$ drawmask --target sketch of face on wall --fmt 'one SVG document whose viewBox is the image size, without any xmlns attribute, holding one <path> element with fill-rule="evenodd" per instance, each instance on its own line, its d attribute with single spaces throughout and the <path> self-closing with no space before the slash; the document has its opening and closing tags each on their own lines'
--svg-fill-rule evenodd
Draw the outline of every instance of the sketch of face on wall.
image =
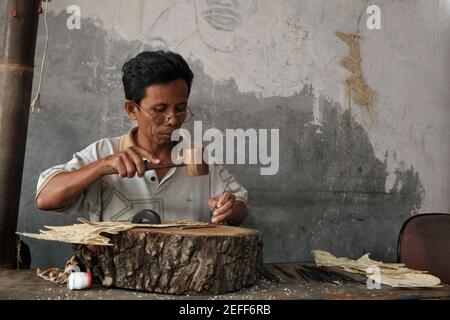
<svg viewBox="0 0 450 320">
<path fill-rule="evenodd" d="M 287 95 L 302 89 L 301 79 L 304 77 L 303 66 L 308 64 L 305 60 L 305 31 L 298 13 L 292 11 L 292 7 L 287 0 L 178 0 L 167 7 L 147 29 L 142 41 L 153 48 L 176 51 L 192 61 L 201 61 L 204 72 L 215 80 L 228 81 L 232 78 L 242 92 L 256 92 L 270 96 L 282 94 Z"/>
<path fill-rule="evenodd" d="M 231 52 L 242 46 L 246 41 L 245 37 L 247 24 L 250 15 L 256 13 L 257 7 L 257 0 L 194 0 L 194 4 L 196 13 L 196 22 L 199 34 L 201 38 L 208 47 L 224 52 Z"/>
</svg>

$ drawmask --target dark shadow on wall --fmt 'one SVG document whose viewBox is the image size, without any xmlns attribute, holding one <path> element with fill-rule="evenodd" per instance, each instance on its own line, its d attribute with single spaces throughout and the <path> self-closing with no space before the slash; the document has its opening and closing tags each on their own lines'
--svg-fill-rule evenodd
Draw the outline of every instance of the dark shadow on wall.
<svg viewBox="0 0 450 320">
<path fill-rule="evenodd" d="M 319 97 L 323 121 L 321 133 L 317 132 L 318 127 L 311 124 L 315 91 L 310 85 L 291 97 L 277 97 L 261 98 L 252 93 L 240 93 L 233 81 L 218 84 L 205 74 L 200 61 L 191 61 L 196 77 L 191 98 L 191 104 L 198 119 L 205 120 L 204 128 L 213 127 L 223 130 L 227 128 L 280 128 L 280 170 L 276 176 L 260 176 L 259 166 L 229 166 L 232 172 L 249 191 L 249 217 L 245 225 L 261 230 L 264 234 L 266 261 L 311 260 L 310 250 L 319 248 L 340 256 L 357 257 L 367 252 L 373 253 L 373 258 L 391 261 L 395 260 L 396 240 L 402 223 L 420 207 L 424 191 L 417 172 L 412 169 L 398 169 L 396 187 L 389 192 L 385 191 L 387 162 L 376 158 L 366 131 L 360 125 L 350 129 L 347 122 L 348 114 L 336 103 Z M 44 107 L 40 115 L 31 115 L 30 120 L 18 231 L 36 232 L 45 225 L 60 225 L 74 222 L 76 217 L 69 217 L 53 214 L 42 214 L 34 205 L 35 190 L 39 173 L 51 166 L 68 161 L 74 153 L 97 139 L 124 134 L 131 125 L 122 109 L 123 91 L 121 84 L 121 67 L 126 60 L 148 47 L 137 41 L 127 41 L 111 31 L 104 30 L 98 22 L 88 19 L 83 20 L 81 30 L 67 30 L 66 25 L 66 13 L 48 19 L 51 35 L 43 95 Z M 71 254 L 69 246 L 56 243 L 26 239 L 32 249 L 33 267 L 62 266 Z M 43 37 L 40 31 L 36 59 L 41 60 Z"/>
<path fill-rule="evenodd" d="M 337 104 L 320 97 L 320 107 L 323 118 L 323 128 L 312 124 L 314 94 L 312 86 L 307 86 L 300 92 L 290 97 L 259 98 L 252 94 L 241 94 L 232 81 L 227 85 L 211 85 L 212 80 L 203 74 L 200 63 L 195 63 L 197 81 L 192 100 L 197 103 L 208 126 L 220 128 L 280 128 L 280 170 L 276 176 L 260 176 L 259 166 L 230 166 L 231 170 L 249 190 L 250 217 L 245 225 L 264 231 L 266 261 L 312 260 L 311 250 L 320 248 L 341 256 L 358 257 L 364 253 L 371 252 L 373 258 L 391 261 L 395 260 L 396 244 L 398 233 L 403 222 L 420 208 L 424 192 L 418 173 L 412 168 L 395 170 L 396 179 L 393 189 L 387 192 L 385 188 L 387 176 L 387 159 L 380 160 L 375 157 L 373 148 L 366 131 L 361 126 L 349 127 L 349 115 Z"/>
</svg>

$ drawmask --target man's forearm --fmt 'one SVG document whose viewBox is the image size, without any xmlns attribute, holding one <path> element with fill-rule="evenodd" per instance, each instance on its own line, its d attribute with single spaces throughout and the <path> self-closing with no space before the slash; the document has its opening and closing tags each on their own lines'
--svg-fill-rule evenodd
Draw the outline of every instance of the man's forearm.
<svg viewBox="0 0 450 320">
<path fill-rule="evenodd" d="M 37 206 L 42 210 L 54 210 L 62 208 L 71 204 L 78 198 L 80 194 L 92 184 L 99 180 L 101 177 L 100 170 L 100 160 L 75 171 L 61 173 L 52 178 L 40 193 L 37 199 Z"/>
</svg>

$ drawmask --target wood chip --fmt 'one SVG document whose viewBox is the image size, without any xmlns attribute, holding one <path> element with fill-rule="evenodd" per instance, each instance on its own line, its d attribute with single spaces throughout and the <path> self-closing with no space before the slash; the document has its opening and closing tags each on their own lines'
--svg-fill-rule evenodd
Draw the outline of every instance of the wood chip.
<svg viewBox="0 0 450 320">
<path fill-rule="evenodd" d="M 369 258 L 369 254 L 365 254 L 357 260 L 352 260 L 344 257 L 338 258 L 328 252 L 320 250 L 313 250 L 316 266 L 335 267 L 339 267 L 350 273 L 356 273 L 364 275 L 373 280 L 378 281 L 382 284 L 388 285 L 392 287 L 436 287 L 441 283 L 440 279 L 434 276 L 427 274 L 427 271 L 414 270 L 406 267 L 405 264 L 397 263 L 385 263 L 373 260 Z M 375 275 L 373 270 L 378 268 L 379 273 Z"/>
<path fill-rule="evenodd" d="M 116 234 L 135 228 L 167 228 L 172 227 L 189 228 L 196 227 L 194 228 L 208 227 L 212 225 L 204 222 L 190 221 L 181 221 L 163 224 L 133 224 L 129 222 L 98 222 L 94 223 L 83 221 L 83 223 L 66 226 L 44 226 L 49 230 L 40 230 L 40 234 L 28 233 L 23 233 L 17 232 L 19 235 L 31 238 L 46 240 L 56 241 L 74 244 L 83 244 L 105 246 L 110 246 L 109 238 L 108 238 L 100 234 L 104 233 L 111 234 Z"/>
</svg>

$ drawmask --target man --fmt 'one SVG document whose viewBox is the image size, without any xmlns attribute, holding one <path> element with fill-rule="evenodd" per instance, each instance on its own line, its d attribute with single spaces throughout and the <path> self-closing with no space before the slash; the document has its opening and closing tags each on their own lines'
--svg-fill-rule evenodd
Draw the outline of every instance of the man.
<svg viewBox="0 0 450 320">
<path fill-rule="evenodd" d="M 137 127 L 133 128 L 124 136 L 99 140 L 74 155 L 72 160 L 65 164 L 53 167 L 45 171 L 40 175 L 37 188 L 36 199 L 37 206 L 42 210 L 70 213 L 88 212 L 92 221 L 128 221 L 141 209 L 154 209 L 160 214 L 163 221 L 172 220 L 192 220 L 239 225 L 244 221 L 247 213 L 247 192 L 233 177 L 229 186 L 230 191 L 223 192 L 230 174 L 222 165 L 209 165 L 210 176 L 188 177 L 184 168 L 168 168 L 145 171 L 144 159 L 156 164 L 161 163 L 172 162 L 171 153 L 176 143 L 171 140 L 171 133 L 192 117 L 192 113 L 188 106 L 188 99 L 194 76 L 188 65 L 180 55 L 172 52 L 156 51 L 158 52 L 143 52 L 125 63 L 123 67 L 123 82 L 126 98 L 124 108 L 130 119 L 137 121 Z"/>
</svg>

